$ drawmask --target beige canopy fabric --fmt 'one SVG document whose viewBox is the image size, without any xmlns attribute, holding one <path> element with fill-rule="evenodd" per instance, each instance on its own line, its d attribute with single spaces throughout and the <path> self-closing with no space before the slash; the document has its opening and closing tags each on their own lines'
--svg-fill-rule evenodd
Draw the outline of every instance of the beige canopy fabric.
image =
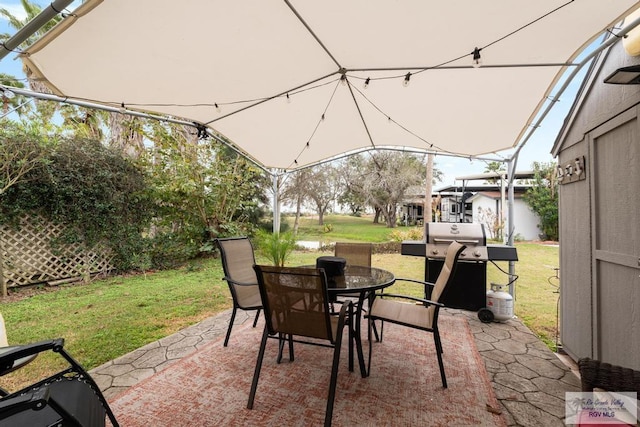
<svg viewBox="0 0 640 427">
<path fill-rule="evenodd" d="M 59 95 L 127 109 L 157 113 L 203 124 L 264 167 L 290 170 L 352 152 L 376 148 L 419 150 L 473 157 L 515 148 L 561 75 L 586 45 L 607 29 L 615 33 L 614 24 L 639 5 L 637 1 L 568 0 L 450 0 L 446 1 L 406 0 L 183 0 L 90 0 L 24 53 L 24 63 Z M 478 48 L 482 66 L 472 67 L 474 49 Z"/>
</svg>

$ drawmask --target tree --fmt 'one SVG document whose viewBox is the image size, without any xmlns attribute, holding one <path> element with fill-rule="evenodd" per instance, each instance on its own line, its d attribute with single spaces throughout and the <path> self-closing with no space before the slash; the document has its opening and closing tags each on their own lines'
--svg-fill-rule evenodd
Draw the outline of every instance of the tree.
<svg viewBox="0 0 640 427">
<path fill-rule="evenodd" d="M 331 204 L 336 198 L 338 192 L 337 190 L 338 174 L 336 169 L 331 163 L 312 167 L 308 173 L 308 178 L 306 182 L 306 196 L 318 215 L 318 225 L 324 225 L 324 215 L 328 210 Z"/>
<path fill-rule="evenodd" d="M 2 91 L 0 94 L 0 100 L 2 103 L 2 111 L 4 115 L 8 114 L 10 108 L 15 109 L 24 103 L 24 97 L 17 95 L 11 96 Z M 18 88 L 24 88 L 24 83 L 18 80 L 14 77 L 0 72 L 0 84 L 1 84 Z M 17 113 L 21 115 L 22 110 L 18 108 Z"/>
<path fill-rule="evenodd" d="M 426 159 L 425 198 L 423 206 L 423 218 L 425 222 L 431 222 L 433 217 L 434 209 L 432 197 L 434 180 L 434 154 L 428 153 Z"/>
<path fill-rule="evenodd" d="M 385 219 L 387 227 L 394 228 L 397 224 L 397 213 L 398 205 L 405 197 L 406 190 L 411 186 L 422 185 L 424 181 L 423 162 L 413 154 L 387 151 L 371 152 L 369 159 L 365 165 L 363 190 L 369 204 L 373 206 Z"/>
<path fill-rule="evenodd" d="M 64 104 L 60 108 L 63 119 L 63 126 L 71 129 L 75 136 L 79 138 L 98 139 L 104 142 L 107 136 L 107 145 L 116 149 L 132 158 L 137 158 L 144 150 L 142 126 L 143 120 L 120 113 L 112 113 Z M 9 26 L 17 30 L 21 29 L 43 10 L 40 6 L 27 0 L 21 0 L 21 5 L 25 12 L 25 19 L 20 19 L 4 8 L 0 8 L 0 15 L 6 19 Z M 36 114 L 32 119 L 39 121 L 42 126 L 48 126 L 59 106 L 55 102 L 36 100 Z M 21 45 L 26 47 L 32 44 L 62 20 L 62 17 L 58 14 L 40 28 Z M 51 93 L 45 82 L 33 77 L 29 68 L 24 71 L 31 89 L 36 92 L 43 93 Z M 9 38 L 9 34 L 0 34 L 0 42 L 4 42 Z M 11 83 L 11 82 L 2 83 L 16 87 L 22 87 Z M 104 128 L 108 129 L 108 136 L 105 132 Z"/>
<path fill-rule="evenodd" d="M 499 217 L 491 208 L 486 208 L 478 207 L 478 222 L 485 225 L 485 229 L 489 230 L 489 237 L 492 239 L 496 239 L 501 238 L 504 226 L 504 222 Z"/>
<path fill-rule="evenodd" d="M 279 181 L 279 188 L 283 188 L 280 194 L 280 200 L 290 202 L 296 206 L 296 211 L 293 228 L 293 235 L 297 234 L 299 227 L 299 221 L 301 214 L 302 207 L 305 201 L 308 192 L 307 185 L 310 180 L 311 172 L 309 169 L 303 169 L 292 173 Z"/>
<path fill-rule="evenodd" d="M 12 186 L 30 178 L 31 172 L 38 168 L 42 167 L 45 163 L 44 155 L 45 155 L 44 147 L 49 143 L 47 138 L 42 134 L 37 126 L 19 125 L 7 120 L 0 120 L 0 202 L 2 197 Z"/>
<path fill-rule="evenodd" d="M 337 170 L 342 190 L 339 194 L 338 200 L 342 207 L 347 206 L 353 216 L 358 216 L 364 212 L 367 204 L 366 196 L 364 193 L 364 181 L 363 177 L 364 165 L 364 157 L 359 155 L 355 155 L 348 157 L 338 165 Z"/>
<path fill-rule="evenodd" d="M 25 12 L 25 18 L 21 19 L 12 14 L 5 8 L 0 8 L 0 15 L 7 20 L 9 27 L 20 30 L 43 10 L 40 6 L 27 0 L 20 0 L 22 7 Z M 62 17 L 58 14 L 38 29 L 34 34 L 30 36 L 22 43 L 21 47 L 28 47 L 54 27 L 57 23 L 61 21 Z M 36 100 L 35 103 L 38 114 L 42 119 L 44 123 L 48 123 L 51 119 L 57 107 L 56 103 Z M 33 76 L 30 70 L 26 69 L 24 71 L 31 89 L 37 92 L 47 93 L 51 93 L 46 84 L 35 78 Z M 9 34 L 0 34 L 0 42 L 4 42 L 10 38 Z"/>
<path fill-rule="evenodd" d="M 505 168 L 503 162 L 493 161 L 488 163 L 487 164 L 484 170 L 484 173 L 494 173 L 499 175 L 505 173 Z M 490 178 L 485 181 L 490 184 L 496 184 L 498 180 L 498 178 Z"/>
<path fill-rule="evenodd" d="M 555 173 L 556 169 L 555 162 L 546 163 L 544 162 L 534 162 L 532 165 L 534 171 L 533 186 L 524 194 L 524 200 L 538 216 L 541 222 L 540 226 L 542 233 L 546 239 L 553 240 L 558 240 L 559 236 L 558 229 L 558 196 L 557 189 L 558 185 Z"/>
<path fill-rule="evenodd" d="M 211 244 L 211 238 L 250 232 L 260 218 L 259 203 L 266 203 L 265 188 L 268 182 L 262 171 L 243 157 L 212 139 L 197 140 L 197 135 L 181 126 L 154 121 L 151 125 L 150 137 L 156 144 L 141 160 L 148 171 L 155 194 L 155 199 L 159 201 L 158 232 L 171 233 L 195 251 Z"/>
</svg>

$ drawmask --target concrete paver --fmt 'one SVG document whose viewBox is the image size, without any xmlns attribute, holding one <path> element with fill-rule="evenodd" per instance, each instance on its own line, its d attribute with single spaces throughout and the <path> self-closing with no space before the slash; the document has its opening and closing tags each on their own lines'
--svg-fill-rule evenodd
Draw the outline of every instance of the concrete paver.
<svg viewBox="0 0 640 427">
<path fill-rule="evenodd" d="M 564 396 L 566 392 L 580 392 L 580 383 L 575 366 L 571 366 L 569 358 L 560 359 L 543 343 L 518 319 L 514 318 L 504 322 L 487 324 L 480 322 L 475 312 L 446 309 L 451 313 L 467 317 L 479 351 L 484 360 L 488 374 L 508 425 L 529 427 L 542 426 L 564 426 L 565 404 Z"/>
</svg>

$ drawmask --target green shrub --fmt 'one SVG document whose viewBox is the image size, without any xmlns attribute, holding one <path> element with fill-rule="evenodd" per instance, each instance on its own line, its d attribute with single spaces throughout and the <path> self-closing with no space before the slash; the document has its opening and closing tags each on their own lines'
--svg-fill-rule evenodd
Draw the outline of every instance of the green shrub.
<svg viewBox="0 0 640 427">
<path fill-rule="evenodd" d="M 66 225 L 66 231 L 56 243 L 79 243 L 90 249 L 99 243 L 107 245 L 116 256 L 113 262 L 117 269 L 124 270 L 131 266 L 132 259 L 137 257 L 141 266 L 147 263 L 138 257 L 141 245 L 140 235 L 147 227 L 153 214 L 154 206 L 149 194 L 144 173 L 119 153 L 111 150 L 96 141 L 80 139 L 61 140 L 56 146 L 48 146 L 44 155 L 43 166 L 32 170 L 19 182 L 8 189 L 0 200 L 0 221 L 9 222 L 25 214 L 39 214 L 55 223 Z"/>
<path fill-rule="evenodd" d="M 164 269 L 175 268 L 182 265 L 187 261 L 196 257 L 199 252 L 199 242 L 190 239 L 183 234 L 168 233 L 165 233 L 154 236 L 151 251 L 151 265 L 157 269 Z"/>
<path fill-rule="evenodd" d="M 256 235 L 257 246 L 260 253 L 271 261 L 272 261 L 274 266 L 284 266 L 286 260 L 293 250 L 295 249 L 296 243 L 295 235 L 291 232 L 277 233 L 272 233 L 261 230 L 259 230 Z"/>
<path fill-rule="evenodd" d="M 400 242 L 406 240 L 422 240 L 423 238 L 424 232 L 422 227 L 412 227 L 410 228 L 400 229 L 396 229 L 391 232 L 389 238 L 390 236 L 391 241 Z"/>
</svg>

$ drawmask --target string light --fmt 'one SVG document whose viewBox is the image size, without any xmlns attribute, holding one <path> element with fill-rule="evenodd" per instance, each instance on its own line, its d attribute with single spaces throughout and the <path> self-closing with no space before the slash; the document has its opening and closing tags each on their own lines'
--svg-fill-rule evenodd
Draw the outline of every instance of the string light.
<svg viewBox="0 0 640 427">
<path fill-rule="evenodd" d="M 321 117 L 321 121 L 324 121 L 325 119 L 325 114 L 323 113 Z"/>
<path fill-rule="evenodd" d="M 403 83 L 403 86 L 406 87 L 408 86 L 410 82 L 411 74 L 409 71 L 405 76 Z"/>
<path fill-rule="evenodd" d="M 124 114 L 126 112 L 126 108 L 124 102 L 121 102 L 121 105 L 119 111 Z"/>
<path fill-rule="evenodd" d="M 482 61 L 480 53 L 480 49 L 476 47 L 473 52 L 473 56 L 472 65 L 474 68 L 478 68 L 482 65 Z"/>
<path fill-rule="evenodd" d="M 346 86 L 347 82 L 346 75 L 344 74 L 343 73 L 340 79 L 341 84 L 344 86 Z"/>
<path fill-rule="evenodd" d="M 370 78 L 368 77 L 367 77 L 364 83 L 363 88 L 366 89 L 368 88 L 370 82 Z"/>
<path fill-rule="evenodd" d="M 291 98 L 288 92 L 286 95 L 286 99 L 287 103 L 291 103 Z"/>
<path fill-rule="evenodd" d="M 221 109 L 219 105 L 216 103 L 214 103 L 215 109 L 217 113 L 221 113 Z"/>
<path fill-rule="evenodd" d="M 3 89 L 2 93 L 2 97 L 8 99 L 12 99 L 15 97 L 15 93 L 12 91 L 7 89 Z"/>
</svg>

